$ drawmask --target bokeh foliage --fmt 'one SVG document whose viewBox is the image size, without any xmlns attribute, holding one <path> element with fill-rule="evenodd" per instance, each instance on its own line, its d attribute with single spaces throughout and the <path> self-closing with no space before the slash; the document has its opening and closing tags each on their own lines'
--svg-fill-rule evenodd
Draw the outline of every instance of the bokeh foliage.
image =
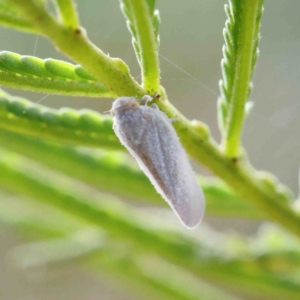
<svg viewBox="0 0 300 300">
<path fill-rule="evenodd" d="M 140 98 L 145 94 L 161 93 L 157 104 L 167 115 L 178 120 L 174 125 L 188 153 L 217 176 L 208 178 L 198 175 L 199 181 L 205 193 L 207 204 L 207 214 L 229 218 L 256 219 L 266 221 L 260 231 L 251 238 L 221 234 L 205 226 L 198 232 L 187 232 L 164 220 L 149 217 L 148 209 L 165 205 L 143 174 L 133 163 L 113 133 L 111 117 L 90 110 L 52 109 L 0 91 L 0 185 L 2 189 L 0 220 L 12 226 L 33 243 L 17 248 L 12 257 L 25 268 L 76 259 L 97 272 L 106 272 L 114 278 L 122 277 L 127 284 L 147 298 L 172 299 L 243 299 L 243 295 L 266 299 L 296 299 L 300 292 L 299 278 L 300 246 L 298 239 L 300 235 L 300 217 L 295 208 L 293 196 L 272 174 L 259 172 L 250 165 L 245 151 L 239 144 L 258 51 L 260 23 L 263 9 L 263 0 L 230 1 L 225 7 L 228 19 L 225 25 L 222 67 L 221 95 L 219 101 L 219 122 L 223 140 L 220 146 L 213 140 L 206 125 L 200 122 L 190 122 L 173 107 L 160 83 L 160 74 L 158 54 L 160 17 L 154 0 L 121 0 L 120 4 L 132 37 L 132 42 L 141 70 L 141 85 L 132 77 L 125 62 L 108 56 L 91 42 L 80 25 L 75 3 L 71 0 L 53 1 L 54 11 L 50 13 L 45 1 L 36 0 L 0 0 L 0 25 L 50 38 L 57 48 L 76 63 L 45 59 L 4 51 L 0 52 L 0 83 L 5 86 L 49 94 L 114 98 L 125 95 Z M 141 203 L 148 208 L 140 208 Z"/>
</svg>

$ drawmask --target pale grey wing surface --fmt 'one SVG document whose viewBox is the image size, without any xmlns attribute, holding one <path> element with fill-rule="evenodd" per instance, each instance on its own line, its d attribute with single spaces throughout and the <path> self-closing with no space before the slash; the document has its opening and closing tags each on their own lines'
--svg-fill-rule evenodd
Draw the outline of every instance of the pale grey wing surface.
<svg viewBox="0 0 300 300">
<path fill-rule="evenodd" d="M 135 158 L 156 189 L 170 205 L 185 225 L 190 228 L 195 227 L 200 221 L 203 216 L 204 210 L 204 197 L 201 189 L 198 185 L 196 181 L 195 175 L 191 167 L 186 154 L 180 143 L 177 135 L 171 123 L 163 113 L 153 108 L 145 106 L 140 106 L 138 111 L 136 117 L 129 119 L 127 117 L 125 122 L 130 122 L 131 133 L 127 129 L 123 133 L 124 144 Z M 124 124 L 120 127 L 126 128 L 130 127 Z"/>
</svg>

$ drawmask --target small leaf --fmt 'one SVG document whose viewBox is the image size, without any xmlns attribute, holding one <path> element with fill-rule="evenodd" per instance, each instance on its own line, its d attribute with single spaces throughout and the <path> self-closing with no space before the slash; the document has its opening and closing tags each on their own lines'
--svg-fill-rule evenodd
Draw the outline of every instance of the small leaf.
<svg viewBox="0 0 300 300">
<path fill-rule="evenodd" d="M 79 65 L 74 65 L 64 61 L 52 59 L 45 59 L 45 60 L 32 56 L 22 56 L 16 53 L 6 51 L 2 51 L 0 54 L 0 84 L 11 87 L 40 92 L 58 94 L 77 96 L 104 97 L 114 97 L 116 96 L 102 84 L 98 82 L 94 77 L 90 75 Z M 115 61 L 116 65 L 120 68 L 123 66 L 123 71 L 125 70 L 124 63 L 122 65 L 120 61 Z"/>
<path fill-rule="evenodd" d="M 227 18 L 223 32 L 224 40 L 224 45 L 222 49 L 223 54 L 223 58 L 221 62 L 222 78 L 220 85 L 220 89 L 221 95 L 219 101 L 223 104 L 218 104 L 218 110 L 219 126 L 222 133 L 222 143 L 227 156 L 235 157 L 239 155 L 241 150 L 240 144 L 243 122 L 245 117 L 246 103 L 252 89 L 251 80 L 258 55 L 258 46 L 260 37 L 259 32 L 261 19 L 263 8 L 263 0 L 255 0 L 255 3 L 245 1 L 229 0 L 229 5 L 225 4 L 225 10 Z"/>
<path fill-rule="evenodd" d="M 112 119 L 108 116 L 103 116 L 95 112 L 87 110 L 82 110 L 78 111 L 70 108 L 64 108 L 57 110 L 48 108 L 44 106 L 33 103 L 25 99 L 17 97 L 13 97 L 2 91 L 0 93 L 0 128 L 33 136 L 43 139 L 49 139 L 63 143 L 96 147 L 105 147 L 110 148 L 123 149 L 113 132 L 112 127 Z"/>
<path fill-rule="evenodd" d="M 149 7 L 150 13 L 153 14 L 155 9 L 156 1 L 157 0 L 146 0 L 147 3 Z"/>
<path fill-rule="evenodd" d="M 140 49 L 139 39 L 136 32 L 134 19 L 135 19 L 132 7 L 131 6 L 130 1 L 126 0 L 121 0 L 121 4 L 120 6 L 122 11 L 124 15 L 127 20 L 127 26 L 132 36 L 132 40 L 133 46 L 138 60 L 141 64 L 140 59 L 141 59 L 140 54 L 141 50 Z M 160 23 L 161 22 L 160 17 L 159 11 L 155 9 L 156 0 L 146 0 L 147 3 L 150 11 L 150 15 L 152 16 L 152 20 L 154 33 L 157 47 L 158 49 L 159 43 L 159 33 L 158 35 Z"/>
<path fill-rule="evenodd" d="M 75 70 L 74 65 L 71 64 L 66 62 L 53 59 L 49 58 L 44 61 L 45 69 L 51 73 L 55 76 L 71 79 L 80 79 L 76 74 Z"/>
<path fill-rule="evenodd" d="M 37 33 L 40 31 L 32 25 L 25 19 L 19 13 L 15 8 L 14 6 L 5 1 L 0 1 L 0 25 L 14 29 L 21 30 L 32 33 Z"/>
</svg>

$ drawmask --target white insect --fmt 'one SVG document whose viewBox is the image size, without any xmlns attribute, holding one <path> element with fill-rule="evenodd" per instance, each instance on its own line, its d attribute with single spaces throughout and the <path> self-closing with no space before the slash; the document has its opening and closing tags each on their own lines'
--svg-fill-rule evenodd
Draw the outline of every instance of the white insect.
<svg viewBox="0 0 300 300">
<path fill-rule="evenodd" d="M 157 192 L 167 201 L 184 225 L 189 228 L 194 228 L 199 224 L 203 216 L 205 207 L 204 196 L 202 190 L 196 180 L 195 174 L 189 162 L 187 155 L 180 142 L 175 130 L 172 125 L 172 121 L 162 112 L 158 108 L 155 104 L 148 106 L 145 104 L 153 99 L 149 96 L 144 96 L 140 105 L 134 97 L 122 97 L 115 100 L 112 106 L 111 112 L 114 122 L 113 129 L 123 145 L 128 149 L 131 154 L 137 161 L 139 165 L 154 186 Z"/>
</svg>

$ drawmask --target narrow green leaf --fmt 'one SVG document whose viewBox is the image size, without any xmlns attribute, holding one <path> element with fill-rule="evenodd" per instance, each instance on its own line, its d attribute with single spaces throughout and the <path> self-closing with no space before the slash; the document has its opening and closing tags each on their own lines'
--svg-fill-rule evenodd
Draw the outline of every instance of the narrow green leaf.
<svg viewBox="0 0 300 300">
<path fill-rule="evenodd" d="M 112 129 L 112 121 L 110 117 L 106 115 L 103 116 L 93 111 L 87 110 L 76 111 L 72 109 L 64 108 L 57 110 L 48 108 L 44 106 L 33 103 L 25 99 L 17 97 L 13 97 L 2 91 L 0 92 L 0 128 L 40 138 L 41 139 L 47 139 L 67 144 L 84 145 L 95 147 L 100 147 L 118 149 L 124 149 L 116 137 Z"/>
<path fill-rule="evenodd" d="M 223 32 L 225 43 L 223 47 L 223 58 L 221 64 L 223 79 L 220 84 L 221 95 L 219 99 L 218 111 L 219 126 L 222 133 L 224 150 L 227 155 L 231 157 L 236 157 L 240 155 L 240 140 L 244 117 L 246 116 L 245 107 L 246 102 L 250 94 L 250 83 L 257 58 L 258 51 L 260 23 L 263 9 L 263 0 L 249 0 L 245 1 L 229 0 L 229 5 L 225 5 L 225 10 L 227 17 L 225 28 Z"/>
<path fill-rule="evenodd" d="M 111 92 L 102 84 L 98 82 L 80 66 L 71 64 L 60 60 L 48 59 L 43 60 L 33 56 L 22 56 L 16 53 L 6 51 L 2 51 L 0 54 L 0 83 L 5 86 L 40 92 L 76 96 L 105 97 L 115 97 L 116 95 Z"/>
<path fill-rule="evenodd" d="M 75 70 L 75 66 L 69 63 L 62 61 L 51 59 L 47 59 L 45 60 L 44 61 L 45 69 L 51 73 L 55 76 L 71 79 L 77 80 L 81 80 L 80 79 L 76 74 Z"/>
<path fill-rule="evenodd" d="M 72 0 L 56 0 L 58 13 L 61 19 L 64 26 L 68 28 L 75 29 L 79 28 L 79 24 L 78 15 L 76 9 L 76 5 L 74 1 Z"/>
<path fill-rule="evenodd" d="M 156 1 L 157 0 L 146 0 L 147 3 L 149 7 L 150 13 L 151 14 L 153 14 L 155 9 Z"/>
<path fill-rule="evenodd" d="M 160 23 L 160 19 L 158 10 L 155 10 L 155 1 L 151 0 L 132 1 L 130 0 L 121 0 L 121 8 L 126 19 L 128 28 L 132 36 L 132 41 L 134 49 L 142 71 L 142 80 L 143 86 L 147 91 L 151 95 L 159 91 L 160 77 L 158 54 L 159 39 L 158 32 Z"/>
<path fill-rule="evenodd" d="M 62 79 L 54 79 L 42 77 L 36 78 L 25 75 L 18 74 L 7 71 L 0 71 L 0 84 L 3 86 L 35 92 L 58 95 L 99 98 L 101 97 L 110 98 L 115 98 L 116 96 L 113 92 L 109 91 L 103 84 L 99 83 L 91 83 L 87 82 L 70 80 Z"/>
<path fill-rule="evenodd" d="M 31 33 L 37 33 L 40 31 L 39 30 L 30 24 L 26 19 L 21 16 L 20 15 L 13 5 L 11 5 L 5 1 L 0 1 L 0 25 L 14 29 L 20 30 Z"/>
</svg>

